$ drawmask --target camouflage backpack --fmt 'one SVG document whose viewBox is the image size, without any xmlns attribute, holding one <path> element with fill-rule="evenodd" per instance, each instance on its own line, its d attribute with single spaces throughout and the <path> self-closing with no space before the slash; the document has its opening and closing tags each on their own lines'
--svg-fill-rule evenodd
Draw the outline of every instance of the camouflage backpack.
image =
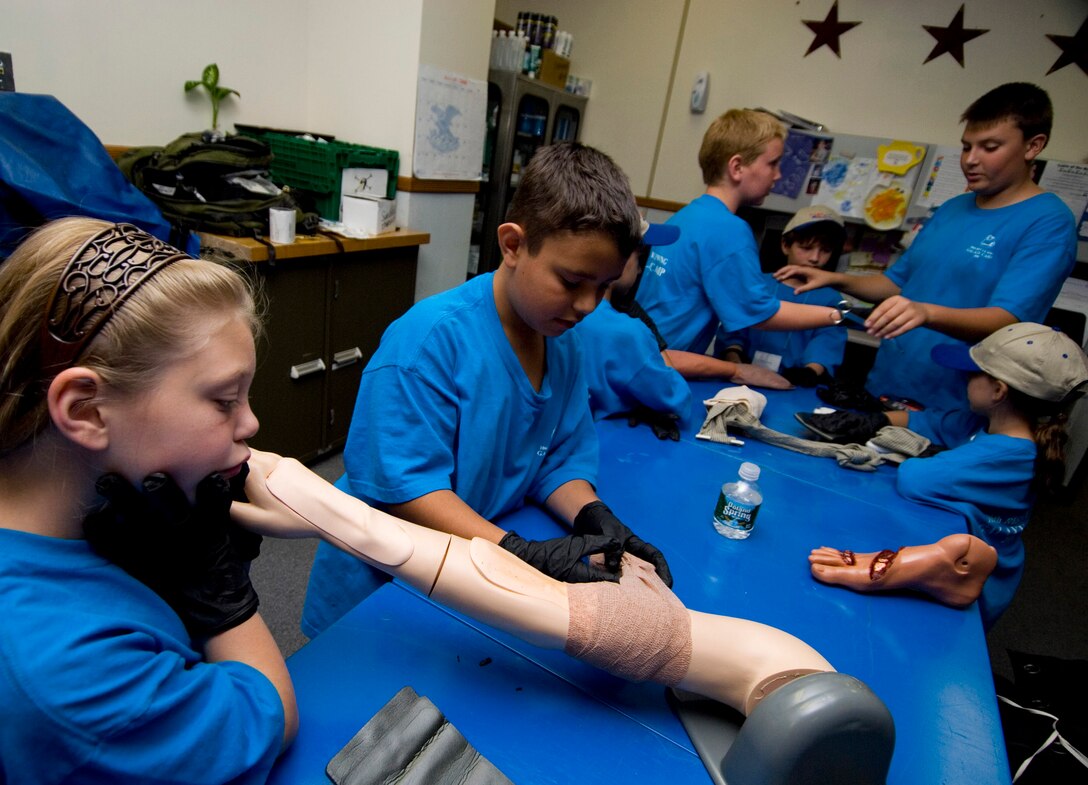
<svg viewBox="0 0 1088 785">
<path fill-rule="evenodd" d="M 234 236 L 262 237 L 269 233 L 269 207 L 286 207 L 296 209 L 296 228 L 299 233 L 314 233 L 320 217 L 315 213 L 301 211 L 289 192 L 280 190 L 266 179 L 273 155 L 268 145 L 260 140 L 240 135 L 211 140 L 206 132 L 184 134 L 164 147 L 140 147 L 127 150 L 116 162 L 128 179 L 159 206 L 164 216 L 181 236 L 192 230 Z"/>
</svg>

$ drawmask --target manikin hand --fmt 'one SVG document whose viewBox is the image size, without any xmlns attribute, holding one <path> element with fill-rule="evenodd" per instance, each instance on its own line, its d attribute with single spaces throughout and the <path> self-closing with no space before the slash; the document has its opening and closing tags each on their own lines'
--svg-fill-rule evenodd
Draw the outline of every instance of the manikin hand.
<svg viewBox="0 0 1088 785">
<path fill-rule="evenodd" d="M 735 373 L 729 378 L 734 384 L 782 390 L 792 389 L 793 386 L 789 380 L 779 374 L 757 365 L 737 363 Z"/>
<path fill-rule="evenodd" d="M 271 493 L 267 485 L 267 477 L 283 458 L 277 454 L 252 449 L 249 462 L 250 472 L 246 480 L 245 491 L 249 503 L 235 501 L 230 510 L 231 518 L 250 531 L 263 535 L 286 539 L 316 537 L 317 531 L 313 525 L 290 509 Z"/>
<path fill-rule="evenodd" d="M 659 440 L 666 440 L 679 441 L 680 436 L 679 421 L 679 415 L 671 412 L 660 412 L 644 406 L 640 406 L 622 416 L 626 416 L 629 427 L 636 427 L 641 424 L 648 425 Z"/>
<path fill-rule="evenodd" d="M 927 324 L 929 320 L 927 304 L 910 300 L 900 295 L 895 295 L 881 302 L 865 321 L 866 331 L 871 335 L 881 338 L 894 338 L 920 326 Z"/>
<path fill-rule="evenodd" d="M 782 368 L 782 376 L 796 386 L 808 388 L 814 387 L 822 381 L 828 379 L 826 371 L 819 372 L 810 365 L 805 365 L 801 366 Z"/>
<path fill-rule="evenodd" d="M 773 277 L 780 282 L 787 282 L 789 278 L 794 280 L 786 283 L 794 285 L 794 293 L 797 294 L 831 285 L 834 273 L 823 269 L 804 265 L 786 265 L 774 272 Z"/>
</svg>

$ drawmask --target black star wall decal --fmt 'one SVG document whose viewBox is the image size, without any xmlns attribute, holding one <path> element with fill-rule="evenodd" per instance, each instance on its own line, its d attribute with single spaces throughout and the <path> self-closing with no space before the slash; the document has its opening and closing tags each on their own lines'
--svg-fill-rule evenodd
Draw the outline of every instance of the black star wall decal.
<svg viewBox="0 0 1088 785">
<path fill-rule="evenodd" d="M 1075 63 L 1084 73 L 1088 75 L 1088 18 L 1086 18 L 1074 36 L 1066 36 L 1047 34 L 1048 38 L 1062 50 L 1062 54 L 1047 72 L 1049 74 L 1066 66 Z"/>
<path fill-rule="evenodd" d="M 839 38 L 842 34 L 859 25 L 861 21 L 849 22 L 838 22 L 838 1 L 835 0 L 824 21 L 812 20 L 802 20 L 804 24 L 814 32 L 815 36 L 804 56 L 807 56 L 821 47 L 827 45 L 841 60 L 841 55 Z"/>
<path fill-rule="evenodd" d="M 964 43 L 987 33 L 989 29 L 976 29 L 964 28 L 964 5 L 962 5 L 948 27 L 942 27 L 923 25 L 924 29 L 938 41 L 924 62 L 927 63 L 945 53 L 951 54 L 962 68 L 964 65 Z"/>
</svg>

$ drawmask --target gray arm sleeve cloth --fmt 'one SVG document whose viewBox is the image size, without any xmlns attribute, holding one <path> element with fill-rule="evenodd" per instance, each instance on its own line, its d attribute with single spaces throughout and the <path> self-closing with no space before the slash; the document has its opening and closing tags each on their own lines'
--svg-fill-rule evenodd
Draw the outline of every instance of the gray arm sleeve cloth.
<svg viewBox="0 0 1088 785">
<path fill-rule="evenodd" d="M 887 461 L 898 463 L 911 455 L 918 455 L 929 446 L 928 440 L 904 428 L 889 426 L 882 428 L 872 441 L 893 452 L 883 454 L 868 446 L 856 444 L 841 445 L 804 439 L 766 428 L 744 403 L 739 401 L 715 401 L 708 406 L 707 414 L 699 433 L 700 437 L 723 443 L 729 443 L 728 427 L 733 426 L 745 432 L 748 436 L 793 451 L 814 456 L 833 458 L 841 467 L 864 471 L 875 471 L 876 467 Z"/>
<path fill-rule="evenodd" d="M 400 785 L 514 785 L 492 763 L 479 754 L 431 701 L 419 695 L 409 686 L 405 686 L 363 726 L 361 730 L 329 762 L 325 772 L 336 785 L 386 785 L 394 782 Z"/>
</svg>

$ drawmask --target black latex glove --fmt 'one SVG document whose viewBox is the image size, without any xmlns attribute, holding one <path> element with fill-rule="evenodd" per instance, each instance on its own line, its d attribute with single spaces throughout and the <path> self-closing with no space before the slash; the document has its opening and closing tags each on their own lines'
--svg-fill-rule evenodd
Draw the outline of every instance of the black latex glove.
<svg viewBox="0 0 1088 785">
<path fill-rule="evenodd" d="M 246 562 L 240 557 L 232 539 L 232 529 L 248 552 L 253 552 L 253 539 L 232 524 L 229 517 L 232 495 L 231 484 L 219 474 L 210 475 L 197 485 L 194 504 L 190 504 L 182 490 L 164 473 L 154 473 L 144 479 L 140 490 L 115 473 L 100 477 L 95 487 L 106 502 L 84 520 L 84 531 L 91 546 L 104 557 L 114 562 L 161 596 L 176 611 L 193 638 L 207 638 L 226 631 L 248 620 L 256 611 L 259 601 L 250 581 Z"/>
<path fill-rule="evenodd" d="M 228 526 L 228 533 L 232 544 L 239 558 L 247 564 L 255 560 L 260 555 L 260 548 L 263 541 L 262 535 L 250 531 L 231 521 Z M 231 500 L 239 502 L 248 502 L 249 500 L 245 493 L 245 483 L 249 473 L 249 464 L 243 464 L 240 471 L 229 481 L 231 496 Z"/>
<path fill-rule="evenodd" d="M 644 406 L 639 407 L 620 416 L 626 416 L 629 427 L 636 427 L 641 424 L 649 425 L 657 439 L 679 441 L 680 436 L 679 423 L 679 416 L 670 412 L 659 412 Z"/>
<path fill-rule="evenodd" d="M 787 367 L 778 372 L 794 386 L 809 388 L 814 387 L 819 383 L 826 381 L 827 377 L 826 373 L 822 374 L 818 374 L 813 368 L 806 366 Z"/>
<path fill-rule="evenodd" d="M 574 534 L 603 534 L 613 537 L 621 543 L 623 550 L 653 565 L 661 580 L 671 588 L 673 584 L 671 572 L 663 555 L 657 548 L 641 539 L 619 520 L 605 504 L 598 500 L 587 504 L 580 510 L 573 523 Z M 613 555 L 606 555 L 606 567 L 613 572 L 619 571 L 621 553 Z"/>
<path fill-rule="evenodd" d="M 541 541 L 527 541 L 511 530 L 500 540 L 499 545 L 542 572 L 558 580 L 572 583 L 602 581 L 618 581 L 619 577 L 615 572 L 584 562 L 583 558 L 593 554 L 604 553 L 607 561 L 613 554 L 617 563 L 622 550 L 619 541 L 612 537 L 597 535 L 584 536 L 574 535 Z"/>
</svg>

